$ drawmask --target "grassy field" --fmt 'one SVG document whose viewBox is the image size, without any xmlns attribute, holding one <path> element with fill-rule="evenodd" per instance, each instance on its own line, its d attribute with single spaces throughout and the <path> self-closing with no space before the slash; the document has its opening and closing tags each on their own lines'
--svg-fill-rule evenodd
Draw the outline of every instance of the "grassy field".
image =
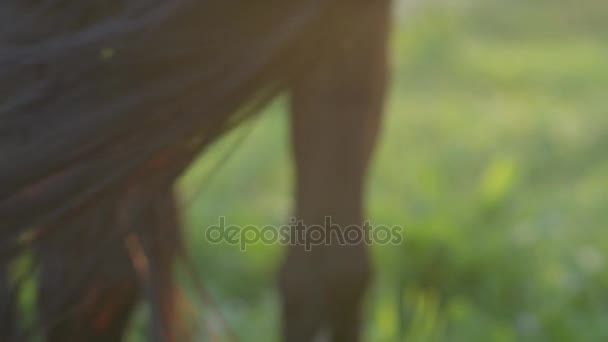
<svg viewBox="0 0 608 342">
<path fill-rule="evenodd" d="M 608 5 L 601 1 L 524 0 L 402 3 L 393 44 L 394 80 L 382 138 L 369 186 L 369 213 L 373 223 L 405 226 L 405 241 L 402 245 L 374 248 L 377 279 L 366 306 L 366 332 L 369 341 L 608 341 L 608 278 L 606 254 L 608 250 L 608 102 Z M 280 100 L 255 122 L 252 133 L 213 177 L 208 176 L 246 126 L 224 139 L 183 178 L 179 187 L 187 207 L 183 217 L 188 226 L 188 241 L 209 290 L 229 322 L 243 341 L 277 341 L 279 316 L 274 274 L 283 250 L 278 246 L 253 246 L 245 253 L 231 246 L 207 244 L 203 231 L 223 214 L 231 224 L 283 224 L 290 215 L 292 168 L 289 151 L 288 118 Z M 217 320 L 215 309 L 205 307 L 200 323 Z"/>
</svg>

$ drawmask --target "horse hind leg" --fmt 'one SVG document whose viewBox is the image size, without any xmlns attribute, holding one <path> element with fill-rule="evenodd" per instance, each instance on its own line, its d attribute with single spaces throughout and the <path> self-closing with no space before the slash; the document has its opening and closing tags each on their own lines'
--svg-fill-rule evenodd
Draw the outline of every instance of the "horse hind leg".
<svg viewBox="0 0 608 342">
<path fill-rule="evenodd" d="M 374 2 L 356 2 L 354 13 L 344 13 L 343 18 L 353 18 L 360 29 L 354 29 L 347 41 L 335 45 L 335 50 L 326 51 L 319 64 L 292 87 L 292 125 L 296 167 L 296 216 L 307 226 L 325 226 L 327 236 L 326 218 L 329 217 L 336 226 L 343 230 L 346 226 L 357 227 L 361 235 L 365 234 L 363 223 L 363 203 L 364 183 L 369 163 L 375 144 L 380 123 L 387 71 L 386 49 L 389 23 L 389 1 Z M 326 327 L 334 342 L 354 342 L 360 340 L 362 299 L 370 278 L 371 268 L 366 244 L 362 241 L 343 245 L 334 237 L 328 243 L 307 249 L 305 244 L 290 245 L 280 275 L 280 287 L 283 299 L 284 340 L 310 342 Z"/>
</svg>

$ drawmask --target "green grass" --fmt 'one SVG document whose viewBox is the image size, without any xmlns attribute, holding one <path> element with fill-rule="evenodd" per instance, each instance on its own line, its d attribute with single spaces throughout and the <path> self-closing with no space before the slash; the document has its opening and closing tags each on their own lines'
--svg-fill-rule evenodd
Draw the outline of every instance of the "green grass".
<svg viewBox="0 0 608 342">
<path fill-rule="evenodd" d="M 375 247 L 374 254 L 378 277 L 366 307 L 366 333 L 370 341 L 537 341 L 599 341 L 608 339 L 608 274 L 606 267 L 608 208 L 608 119 L 605 93 L 608 87 L 608 26 L 604 22 L 608 7 L 601 1 L 584 1 L 575 5 L 562 1 L 484 1 L 455 5 L 434 3 L 402 18 L 394 35 L 393 54 L 394 80 L 381 143 L 370 180 L 369 213 L 373 223 L 405 226 L 405 242 L 402 246 Z M 282 224 L 289 216 L 292 202 L 291 187 L 292 173 L 286 112 L 280 100 L 255 123 L 254 132 L 212 179 L 206 177 L 212 167 L 226 153 L 243 128 L 223 140 L 181 180 L 180 192 L 189 199 L 203 183 L 204 191 L 190 203 L 183 217 L 189 228 L 188 241 L 209 289 L 234 329 L 245 341 L 278 340 L 278 313 L 274 274 L 283 252 L 279 246 L 253 246 L 245 254 L 232 247 L 206 244 L 203 230 L 223 214 L 234 224 Z M 213 319 L 213 309 L 202 308 Z"/>
</svg>

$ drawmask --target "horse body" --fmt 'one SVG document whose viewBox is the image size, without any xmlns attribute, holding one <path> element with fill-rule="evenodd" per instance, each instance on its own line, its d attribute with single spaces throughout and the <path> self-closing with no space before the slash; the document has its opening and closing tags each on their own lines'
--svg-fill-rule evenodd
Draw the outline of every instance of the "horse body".
<svg viewBox="0 0 608 342">
<path fill-rule="evenodd" d="M 340 225 L 362 225 L 364 180 L 379 126 L 386 75 L 386 50 L 390 12 L 389 0 L 227 1 L 160 1 L 126 0 L 110 4 L 106 1 L 13 1 L 3 4 L 5 12 L 14 14 L 23 21 L 0 27 L 0 91 L 7 100 L 0 104 L 0 229 L 3 260 L 0 278 L 0 318 L 5 324 L 3 335 L 22 339 L 15 326 L 14 289 L 9 273 L 10 264 L 22 251 L 33 250 L 38 280 L 39 325 L 49 341 L 116 341 L 122 338 L 129 314 L 142 295 L 151 303 L 154 341 L 181 340 L 177 331 L 173 263 L 181 249 L 178 216 L 171 188 L 175 178 L 217 137 L 247 118 L 276 95 L 285 91 L 291 96 L 293 142 L 296 167 L 296 215 L 306 224 L 321 224 L 327 215 Z M 287 341 L 311 341 L 320 330 L 328 329 L 335 341 L 357 341 L 361 300 L 369 279 L 370 269 L 365 245 L 328 245 L 305 251 L 303 246 L 291 246 L 280 274 L 285 324 L 283 335 Z"/>
</svg>

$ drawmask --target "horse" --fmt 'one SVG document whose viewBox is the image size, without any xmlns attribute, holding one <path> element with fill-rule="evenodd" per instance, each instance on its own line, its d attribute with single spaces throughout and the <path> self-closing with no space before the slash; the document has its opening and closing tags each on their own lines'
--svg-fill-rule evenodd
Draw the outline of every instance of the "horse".
<svg viewBox="0 0 608 342">
<path fill-rule="evenodd" d="M 322 224 L 326 216 L 341 226 L 363 226 L 365 181 L 380 127 L 389 71 L 387 54 L 391 12 L 391 0 L 169 0 L 4 0 L 0 5 L 0 318 L 0 334 L 8 341 L 28 340 L 38 333 L 48 341 L 122 341 L 136 304 L 146 301 L 150 312 L 150 338 L 154 341 L 184 341 L 177 305 L 179 294 L 173 275 L 177 262 L 184 252 L 180 230 L 179 207 L 172 187 L 177 177 L 224 133 L 255 116 L 267 102 L 284 93 L 290 100 L 293 154 L 296 168 L 295 195 L 295 216 L 307 225 Z M 321 332 L 327 332 L 333 341 L 360 341 L 362 301 L 372 273 L 366 244 L 341 245 L 333 243 L 308 250 L 300 244 L 290 246 L 278 274 L 283 316 L 282 338 L 286 341 L 311 341 Z M 27 325 L 15 299 L 27 278 L 35 280 L 35 318 Z"/>
</svg>

